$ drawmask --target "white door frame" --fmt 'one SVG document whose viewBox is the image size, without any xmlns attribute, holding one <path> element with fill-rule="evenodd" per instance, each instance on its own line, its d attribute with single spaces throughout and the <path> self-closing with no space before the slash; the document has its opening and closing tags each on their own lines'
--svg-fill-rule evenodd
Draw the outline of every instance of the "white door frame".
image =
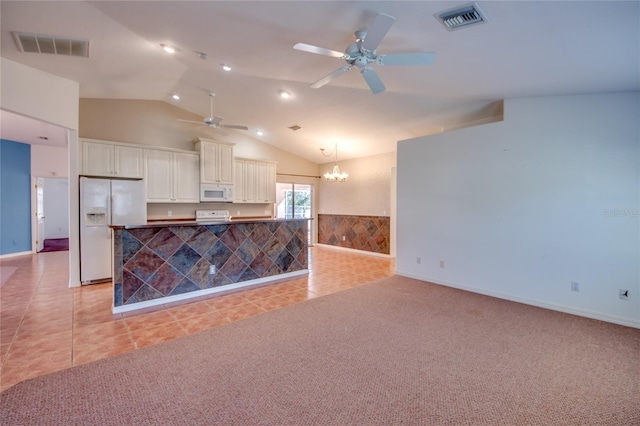
<svg viewBox="0 0 640 426">
<path fill-rule="evenodd" d="M 32 252 L 36 253 L 42 250 L 44 245 L 44 208 L 43 203 L 44 193 L 38 194 L 39 190 L 44 192 L 44 178 L 42 177 L 31 175 L 31 225 Z M 39 206 L 43 211 L 39 211 Z"/>
</svg>

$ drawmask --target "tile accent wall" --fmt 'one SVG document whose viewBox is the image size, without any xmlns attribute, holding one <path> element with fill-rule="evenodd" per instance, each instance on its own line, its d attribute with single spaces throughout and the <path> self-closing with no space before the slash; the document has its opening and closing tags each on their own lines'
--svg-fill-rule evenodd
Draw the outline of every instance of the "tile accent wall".
<svg viewBox="0 0 640 426">
<path fill-rule="evenodd" d="M 114 229 L 114 306 L 121 306 L 191 292 L 297 271 L 308 269 L 307 220 L 291 221 L 275 221 L 229 224 L 145 227 L 129 229 Z M 210 274 L 211 266 L 215 266 L 215 274 Z"/>
<path fill-rule="evenodd" d="M 366 251 L 384 254 L 390 254 L 390 218 L 386 216 L 371 216 L 337 215 L 320 214 L 318 217 L 318 243 Z"/>
</svg>

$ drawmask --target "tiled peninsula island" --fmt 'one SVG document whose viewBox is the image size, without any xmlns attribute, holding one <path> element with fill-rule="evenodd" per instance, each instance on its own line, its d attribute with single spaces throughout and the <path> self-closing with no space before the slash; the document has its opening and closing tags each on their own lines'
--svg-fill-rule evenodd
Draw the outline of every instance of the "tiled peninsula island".
<svg viewBox="0 0 640 426">
<path fill-rule="evenodd" d="M 264 283 L 298 275 L 308 274 L 308 219 L 269 219 L 206 223 L 196 222 L 184 222 L 151 224 L 138 226 L 113 226 L 114 267 L 113 284 L 114 299 L 113 313 L 124 312 L 165 303 Z"/>
</svg>

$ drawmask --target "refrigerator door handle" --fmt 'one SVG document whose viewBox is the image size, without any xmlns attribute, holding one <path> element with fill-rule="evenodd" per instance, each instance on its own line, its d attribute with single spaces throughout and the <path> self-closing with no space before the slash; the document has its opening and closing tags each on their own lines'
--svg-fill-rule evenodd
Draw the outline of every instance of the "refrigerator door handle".
<svg viewBox="0 0 640 426">
<path fill-rule="evenodd" d="M 112 206 L 113 198 L 110 190 L 109 192 L 106 196 L 107 200 L 107 229 L 109 229 L 108 226 L 113 224 L 112 211 Z"/>
</svg>

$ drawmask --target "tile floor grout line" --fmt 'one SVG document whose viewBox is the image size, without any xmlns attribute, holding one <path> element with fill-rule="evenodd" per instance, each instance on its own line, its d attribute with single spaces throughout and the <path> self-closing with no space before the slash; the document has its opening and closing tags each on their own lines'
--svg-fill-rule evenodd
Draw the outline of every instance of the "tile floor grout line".
<svg viewBox="0 0 640 426">
<path fill-rule="evenodd" d="M 180 312 L 181 320 L 177 312 L 168 311 L 171 322 L 177 322 L 181 335 L 161 334 L 144 341 L 145 347 L 191 334 L 189 330 L 203 331 L 320 297 L 334 293 L 388 276 L 393 275 L 393 259 L 383 259 L 373 262 L 353 256 L 353 261 L 344 259 L 344 254 L 335 255 L 313 248 L 310 252 L 309 273 L 305 277 L 253 288 L 254 294 L 239 291 L 196 299 L 208 308 L 203 312 L 194 311 L 192 316 L 198 313 L 209 316 L 215 313 L 220 321 L 192 326 L 188 324 L 189 309 Z M 94 308 L 102 310 L 101 304 L 112 290 L 101 287 L 86 286 L 64 290 L 71 291 L 71 326 L 67 330 L 71 331 L 71 364 L 88 362 L 140 349 L 140 343 L 136 342 L 135 334 L 127 317 L 121 314 L 116 316 L 110 315 L 108 319 L 100 314 L 92 315 Z M 7 372 L 7 361 L 13 352 L 16 339 L 27 315 L 33 311 L 36 296 L 46 302 L 48 295 L 55 295 L 58 287 L 58 277 L 65 274 L 55 258 L 46 255 L 38 257 L 30 256 L 23 265 L 25 270 L 37 262 L 36 278 L 29 283 L 35 286 L 27 294 L 19 325 L 11 339 L 0 373 L 9 380 L 10 386 L 27 378 L 17 370 L 21 363 L 30 361 L 11 362 Z M 110 331 L 104 334 L 108 338 L 127 335 L 127 344 L 115 343 L 113 350 L 104 349 L 103 354 L 96 353 L 97 357 L 91 357 L 91 340 L 86 348 L 80 342 L 80 323 L 75 323 L 79 318 L 90 327 L 100 324 L 113 324 L 119 321 L 125 327 L 104 327 Z M 168 310 L 169 306 L 164 306 L 160 309 L 131 316 L 143 318 L 147 315 Z M 221 310 L 212 300 L 219 300 L 232 294 L 240 297 L 226 299 Z M 66 360 L 64 365 L 53 363 L 51 369 L 69 368 Z M 47 312 L 48 304 L 43 308 L 39 302 L 37 312 Z M 196 300 L 181 305 L 187 307 Z M 158 337 L 158 343 L 151 343 L 155 338 Z M 85 356 L 81 356 L 81 350 L 85 350 Z M 249 310 L 242 311 L 243 306 Z M 265 303 L 257 304 L 264 299 Z"/>
</svg>

